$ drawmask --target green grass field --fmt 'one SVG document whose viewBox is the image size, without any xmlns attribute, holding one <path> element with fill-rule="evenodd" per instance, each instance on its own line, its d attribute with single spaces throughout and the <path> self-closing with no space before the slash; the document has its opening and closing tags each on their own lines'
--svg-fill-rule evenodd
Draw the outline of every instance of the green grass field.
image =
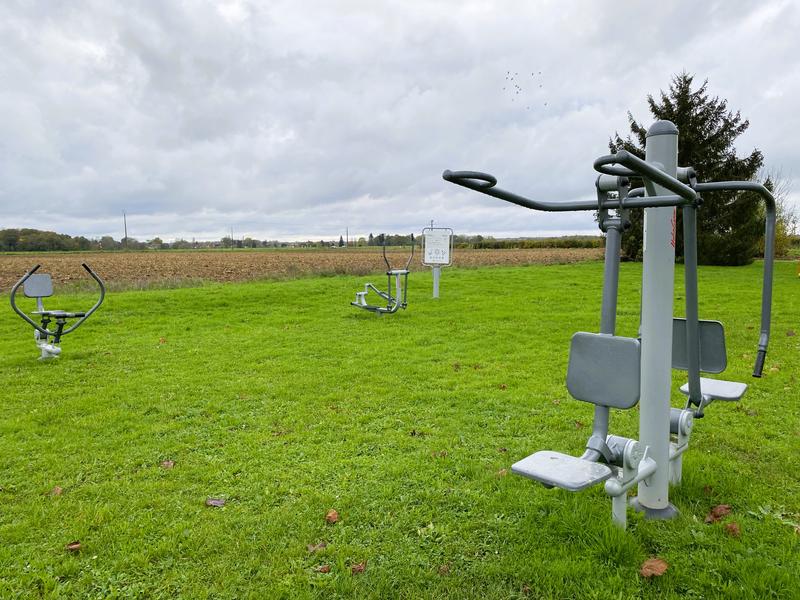
<svg viewBox="0 0 800 600">
<path fill-rule="evenodd" d="M 4 407 L 0 423 L 0 597 L 285 598 L 795 598 L 800 597 L 800 388 L 797 369 L 800 346 L 800 283 L 793 262 L 777 264 L 772 338 L 764 379 L 750 377 L 758 335 L 761 266 L 700 269 L 701 317 L 719 319 L 726 324 L 729 368 L 722 377 L 752 384 L 741 404 L 713 404 L 696 424 L 684 465 L 684 482 L 670 496 L 681 512 L 678 520 L 652 523 L 630 513 L 627 533 L 610 524 L 610 502 L 599 486 L 576 495 L 544 488 L 507 472 L 513 462 L 541 448 L 580 454 L 591 427 L 592 407 L 569 398 L 564 382 L 571 333 L 598 330 L 602 263 L 576 265 L 445 270 L 440 301 L 430 300 L 430 273 L 411 274 L 408 311 L 382 319 L 347 305 L 365 278 L 335 277 L 116 293 L 84 327 L 65 339 L 63 356 L 56 362 L 38 363 L 31 330 L 7 308 L 0 311 L 0 382 Z M 637 335 L 641 265 L 622 265 L 618 334 Z M 636 437 L 638 409 L 612 414 L 612 432 Z M 648 580 L 639 575 L 640 564 L 655 555 L 669 562 L 667 574 Z M 730 504 L 733 513 L 714 525 L 703 523 L 712 506 Z M 59 308 L 79 308 L 91 302 L 91 296 L 70 296 Z M 682 373 L 675 372 L 673 406 L 681 405 Z M 206 507 L 209 496 L 226 500 L 223 508 Z M 326 523 L 327 510 L 338 510 L 338 523 Z M 734 521 L 742 531 L 737 538 L 724 527 Z M 682 314 L 682 292 L 676 292 L 676 314 Z M 65 549 L 74 540 L 82 544 L 79 553 Z M 352 566 L 367 563 L 363 573 L 352 573 Z"/>
</svg>

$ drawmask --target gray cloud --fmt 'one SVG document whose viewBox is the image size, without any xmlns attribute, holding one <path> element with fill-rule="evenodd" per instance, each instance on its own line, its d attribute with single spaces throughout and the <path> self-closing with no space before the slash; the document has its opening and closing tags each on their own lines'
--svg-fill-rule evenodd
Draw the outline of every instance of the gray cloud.
<svg viewBox="0 0 800 600">
<path fill-rule="evenodd" d="M 783 171 L 799 204 L 798 146 L 787 132 L 800 131 L 796 99 L 800 94 L 800 70 L 796 58 L 800 11 L 794 2 L 669 3 L 662 6 L 630 1 L 610 4 L 587 2 L 396 2 L 111 2 L 57 3 L 5 2 L 0 10 L 0 227 L 31 226 L 75 234 L 120 236 L 121 211 L 128 210 L 131 234 L 139 238 L 218 238 L 233 228 L 236 235 L 281 239 L 334 237 L 343 232 L 418 231 L 431 219 L 460 231 L 500 235 L 537 235 L 596 231 L 589 214 L 537 214 L 445 184 L 439 174 L 447 167 L 495 172 L 504 186 L 531 196 L 558 200 L 592 196 L 592 159 L 606 152 L 609 135 L 627 130 L 627 110 L 647 121 L 645 96 L 667 86 L 671 75 L 684 69 L 710 81 L 710 89 L 751 120 L 751 128 L 736 144 L 742 154 L 760 147 L 771 169 Z M 509 70 L 520 90 L 509 85 Z"/>
</svg>

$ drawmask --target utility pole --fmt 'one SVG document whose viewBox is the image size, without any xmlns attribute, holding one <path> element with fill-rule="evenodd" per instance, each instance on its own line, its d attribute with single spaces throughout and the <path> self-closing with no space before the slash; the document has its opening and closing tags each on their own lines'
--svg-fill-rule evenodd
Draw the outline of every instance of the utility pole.
<svg viewBox="0 0 800 600">
<path fill-rule="evenodd" d="M 126 213 L 124 209 L 123 211 L 123 217 L 124 231 L 123 246 L 126 250 L 127 248 L 127 243 L 128 235 L 127 228 Z"/>
<path fill-rule="evenodd" d="M 349 228 L 346 228 L 346 243 L 345 247 L 348 248 L 349 248 Z"/>
</svg>

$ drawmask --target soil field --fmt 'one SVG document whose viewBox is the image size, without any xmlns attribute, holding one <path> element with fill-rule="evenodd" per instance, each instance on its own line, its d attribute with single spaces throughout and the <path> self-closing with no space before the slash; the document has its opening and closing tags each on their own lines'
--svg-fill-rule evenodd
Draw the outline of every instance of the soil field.
<svg viewBox="0 0 800 600">
<path fill-rule="evenodd" d="M 84 261 L 107 282 L 109 289 L 182 286 L 205 281 L 227 282 L 275 278 L 288 278 L 313 275 L 348 274 L 358 275 L 382 272 L 385 268 L 380 252 L 370 249 L 293 250 L 173 251 L 2 254 L 0 258 L 0 290 L 7 292 L 15 282 L 33 265 L 41 263 L 41 272 L 51 273 L 55 283 L 83 286 L 82 281 L 91 287 L 92 283 L 81 266 Z M 563 264 L 603 258 L 603 249 L 544 249 L 455 250 L 454 267 L 473 267 L 495 265 L 516 266 L 532 264 Z M 399 249 L 387 252 L 393 266 L 397 268 L 405 264 L 408 255 Z M 417 253 L 412 269 L 423 269 Z"/>
</svg>

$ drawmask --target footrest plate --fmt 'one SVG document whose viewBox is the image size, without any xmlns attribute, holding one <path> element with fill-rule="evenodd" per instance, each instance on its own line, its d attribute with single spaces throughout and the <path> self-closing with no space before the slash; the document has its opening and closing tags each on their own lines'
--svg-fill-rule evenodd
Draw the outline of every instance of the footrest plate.
<svg viewBox="0 0 800 600">
<path fill-rule="evenodd" d="M 546 485 L 557 487 L 570 491 L 579 491 L 604 481 L 612 476 L 612 471 L 610 467 L 604 464 L 589 461 L 576 457 L 552 451 L 539 451 L 519 461 L 512 465 L 512 472 L 540 482 Z"/>
<path fill-rule="evenodd" d="M 725 401 L 737 401 L 743 396 L 747 389 L 747 384 L 741 383 L 700 377 L 702 396 L 711 399 Z M 684 394 L 689 395 L 689 384 L 685 383 L 679 390 Z"/>
</svg>

